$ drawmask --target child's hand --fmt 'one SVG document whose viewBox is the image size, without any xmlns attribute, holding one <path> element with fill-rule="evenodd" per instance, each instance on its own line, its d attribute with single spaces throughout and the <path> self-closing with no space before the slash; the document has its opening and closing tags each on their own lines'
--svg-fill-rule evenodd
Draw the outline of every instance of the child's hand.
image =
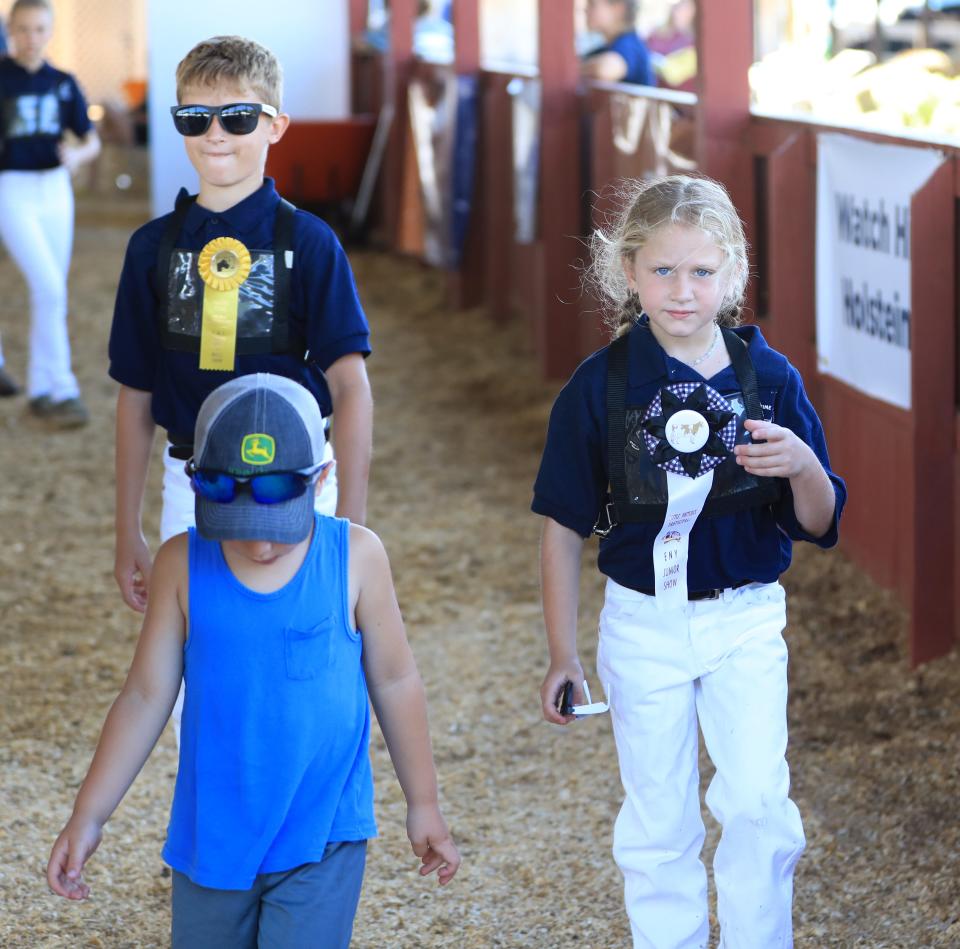
<svg viewBox="0 0 960 949">
<path fill-rule="evenodd" d="M 437 805 L 409 807 L 407 817 L 407 832 L 413 851 L 421 860 L 420 875 L 425 876 L 437 870 L 439 885 L 444 886 L 453 878 L 461 863 L 460 855 Z"/>
<path fill-rule="evenodd" d="M 754 439 L 763 443 L 736 445 L 734 449 L 737 462 L 751 475 L 792 479 L 803 474 L 813 464 L 819 467 L 819 463 L 811 448 L 791 430 L 769 422 L 751 419 L 747 419 L 743 424 Z"/>
<path fill-rule="evenodd" d="M 548 722 L 564 725 L 575 720 L 575 715 L 561 715 L 557 708 L 563 688 L 567 682 L 573 682 L 573 704 L 583 704 L 587 700 L 583 690 L 584 674 L 577 656 L 561 663 L 551 663 L 540 689 L 543 717 Z"/>
<path fill-rule="evenodd" d="M 118 542 L 116 551 L 114 575 L 125 603 L 137 612 L 145 613 L 150 575 L 152 568 L 152 560 L 149 549 L 141 533 L 132 545 Z"/>
<path fill-rule="evenodd" d="M 81 155 L 79 154 L 80 150 L 74 146 L 69 145 L 65 143 L 60 143 L 58 147 L 58 156 L 61 163 L 72 177 L 77 171 L 82 163 Z"/>
<path fill-rule="evenodd" d="M 82 868 L 89 857 L 97 848 L 102 838 L 102 825 L 92 820 L 85 821 L 72 817 L 57 839 L 52 850 L 47 869 L 47 881 L 50 888 L 54 893 L 71 900 L 83 900 L 89 896 L 89 888 L 82 880 Z"/>
</svg>

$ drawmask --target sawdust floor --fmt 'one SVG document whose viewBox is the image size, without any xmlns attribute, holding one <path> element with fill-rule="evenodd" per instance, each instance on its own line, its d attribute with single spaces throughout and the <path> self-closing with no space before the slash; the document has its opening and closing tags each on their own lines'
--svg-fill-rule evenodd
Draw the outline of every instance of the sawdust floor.
<svg viewBox="0 0 960 949">
<path fill-rule="evenodd" d="M 354 943 L 357 947 L 620 947 L 628 944 L 619 876 L 608 852 L 620 792 L 609 722 L 595 719 L 561 731 L 539 720 L 537 692 L 546 661 L 538 605 L 536 558 L 539 524 L 527 506 L 554 385 L 540 383 L 523 325 L 496 328 L 480 313 L 449 313 L 438 275 L 412 263 L 361 251 L 352 257 L 374 330 L 376 354 L 368 363 L 377 402 L 370 522 L 389 548 L 410 636 L 427 686 L 444 807 L 466 861 L 455 883 L 443 891 L 418 878 L 403 834 L 403 803 L 379 735 L 373 741 L 381 838 L 372 843 Z M 172 737 L 166 733 L 113 820 L 89 868 L 93 897 L 79 906 L 51 896 L 44 881 L 45 861 L 88 763 L 101 721 L 123 678 L 137 636 L 138 618 L 122 605 L 112 578 L 112 465 L 114 384 L 106 377 L 105 346 L 125 240 L 143 210 L 87 201 L 80 216 L 72 279 L 72 326 L 76 367 L 94 418 L 88 429 L 53 433 L 27 417 L 22 397 L 0 403 L 0 776 L 0 944 L 4 947 L 150 947 L 167 945 L 169 874 L 159 856 L 176 765 Z M 960 947 L 960 775 L 960 667 L 956 654 L 911 674 L 906 665 L 906 620 L 899 606 L 839 554 L 802 550 L 789 576 L 793 789 L 805 821 L 809 847 L 795 879 L 798 947 Z M 19 276 L 5 257 L 0 263 L 0 319 L 9 365 L 23 377 L 26 296 Z M 582 654 L 591 674 L 601 586 L 590 548 L 583 580 Z M 158 494 L 155 465 L 147 521 L 155 538 Z M 717 829 L 708 814 L 708 857 Z"/>
</svg>

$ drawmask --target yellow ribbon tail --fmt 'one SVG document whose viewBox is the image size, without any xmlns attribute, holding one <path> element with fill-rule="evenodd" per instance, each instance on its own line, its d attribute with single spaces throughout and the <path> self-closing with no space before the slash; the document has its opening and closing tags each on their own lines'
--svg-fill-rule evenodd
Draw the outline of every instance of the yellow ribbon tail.
<svg viewBox="0 0 960 949">
<path fill-rule="evenodd" d="M 200 348 L 200 369 L 230 371 L 234 370 L 238 320 L 239 288 L 227 290 L 216 290 L 208 286 L 204 288 Z"/>
</svg>

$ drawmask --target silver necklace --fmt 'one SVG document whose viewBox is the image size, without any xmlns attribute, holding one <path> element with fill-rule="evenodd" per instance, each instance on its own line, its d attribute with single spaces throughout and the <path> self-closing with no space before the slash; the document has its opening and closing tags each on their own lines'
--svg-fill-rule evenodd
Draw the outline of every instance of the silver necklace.
<svg viewBox="0 0 960 949">
<path fill-rule="evenodd" d="M 719 326 L 715 324 L 715 332 L 711 343 L 708 349 L 699 357 L 690 363 L 690 367 L 695 367 L 707 360 L 713 353 L 721 336 Z"/>
</svg>

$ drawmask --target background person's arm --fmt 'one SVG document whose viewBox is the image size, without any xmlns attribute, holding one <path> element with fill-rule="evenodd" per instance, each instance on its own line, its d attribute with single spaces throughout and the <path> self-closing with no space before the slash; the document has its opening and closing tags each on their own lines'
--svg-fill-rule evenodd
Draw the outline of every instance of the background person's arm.
<svg viewBox="0 0 960 949">
<path fill-rule="evenodd" d="M 373 401 L 363 357 L 358 352 L 339 357 L 325 372 L 333 406 L 332 441 L 337 467 L 337 515 L 361 525 L 366 521 L 368 482 L 372 448 Z"/>
<path fill-rule="evenodd" d="M 141 613 L 145 610 L 152 563 L 151 555 L 142 531 L 142 508 L 155 428 L 151 413 L 151 393 L 121 385 L 118 395 L 116 417 L 116 447 L 115 458 L 116 498 L 115 524 L 116 538 L 114 575 L 125 603 Z"/>
</svg>

